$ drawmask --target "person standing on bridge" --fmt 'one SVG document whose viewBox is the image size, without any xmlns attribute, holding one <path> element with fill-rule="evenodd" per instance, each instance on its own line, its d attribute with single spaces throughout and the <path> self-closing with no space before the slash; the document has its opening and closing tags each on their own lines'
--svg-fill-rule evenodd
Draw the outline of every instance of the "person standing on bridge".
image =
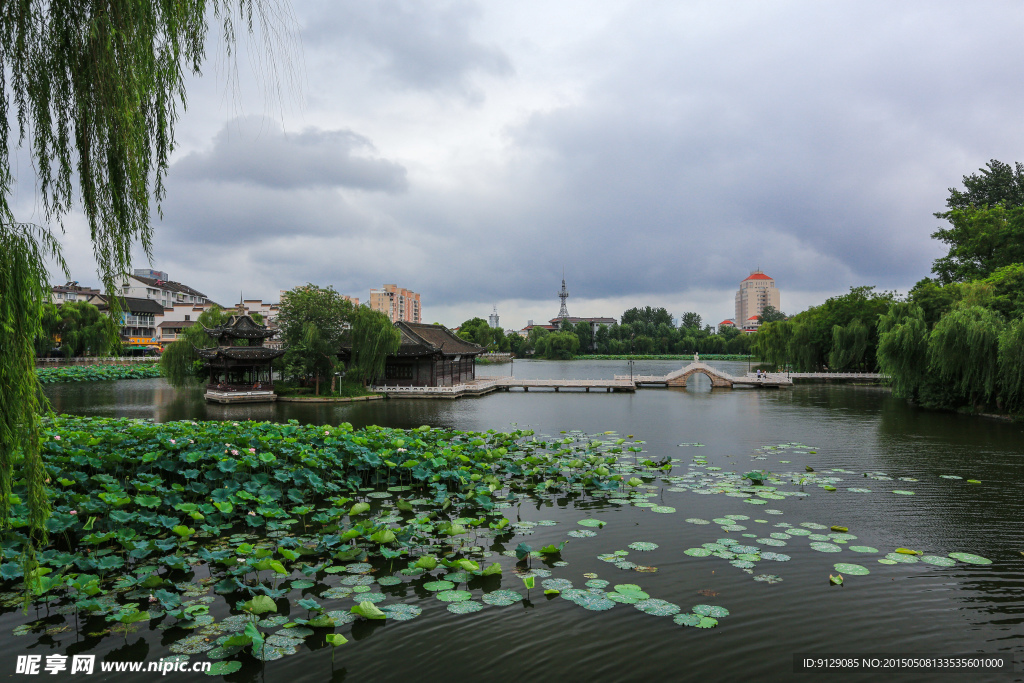
<svg viewBox="0 0 1024 683">
<path fill-rule="evenodd" d="M 696 352 L 694 354 L 694 362 L 699 362 L 699 354 L 700 353 Z"/>
</svg>

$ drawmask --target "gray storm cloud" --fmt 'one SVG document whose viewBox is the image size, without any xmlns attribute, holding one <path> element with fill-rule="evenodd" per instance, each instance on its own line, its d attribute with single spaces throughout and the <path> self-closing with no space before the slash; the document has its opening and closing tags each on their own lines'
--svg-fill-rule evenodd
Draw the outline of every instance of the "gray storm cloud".
<svg viewBox="0 0 1024 683">
<path fill-rule="evenodd" d="M 212 145 L 206 150 L 191 153 L 174 163 L 171 172 L 174 179 L 185 181 L 211 181 L 217 183 L 237 183 L 283 190 L 336 187 L 394 193 L 407 190 L 406 170 L 399 164 L 378 157 L 372 144 L 368 139 L 349 130 L 323 130 L 309 127 L 292 134 L 285 133 L 279 123 L 260 117 L 241 117 L 227 123 L 212 141 Z"/>
</svg>

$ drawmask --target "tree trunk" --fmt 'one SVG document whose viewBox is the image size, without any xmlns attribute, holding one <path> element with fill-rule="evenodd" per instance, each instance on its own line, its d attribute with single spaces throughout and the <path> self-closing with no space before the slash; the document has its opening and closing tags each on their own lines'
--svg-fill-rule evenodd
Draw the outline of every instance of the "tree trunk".
<svg viewBox="0 0 1024 683">
<path fill-rule="evenodd" d="M 320 379 L 319 375 L 316 375 L 315 386 L 315 395 L 318 396 L 319 394 L 319 387 Z"/>
</svg>

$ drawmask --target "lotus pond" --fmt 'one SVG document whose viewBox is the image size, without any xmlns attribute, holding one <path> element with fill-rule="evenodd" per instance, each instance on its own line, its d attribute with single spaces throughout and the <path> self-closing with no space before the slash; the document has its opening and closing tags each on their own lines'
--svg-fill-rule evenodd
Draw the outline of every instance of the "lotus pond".
<svg viewBox="0 0 1024 683">
<path fill-rule="evenodd" d="M 244 421 L 151 423 L 62 417 L 48 425 L 47 449 L 59 502 L 37 586 L 40 594 L 26 616 L 17 605 L 20 576 L 9 576 L 0 623 L 8 643 L 1 665 L 11 667 L 16 653 L 94 653 L 109 660 L 152 660 L 172 656 L 219 663 L 231 680 L 433 680 L 474 674 L 507 681 L 531 674 L 638 681 L 700 675 L 725 680 L 787 678 L 794 653 L 902 653 L 1007 652 L 1019 648 L 1024 613 L 1020 483 L 1024 472 L 1020 425 L 914 411 L 874 388 L 811 386 L 780 392 L 639 391 L 636 395 L 504 394 L 457 402 L 399 401 L 331 409 L 295 424 Z M 162 379 L 124 383 L 133 401 L 98 402 L 89 410 L 111 414 L 159 410 L 160 383 L 147 400 L 139 388 Z M 15 539 L 5 538 L 4 575 L 17 574 Z M 344 421 L 386 423 L 408 429 L 350 428 Z M 462 430 L 504 426 L 503 434 Z"/>
<path fill-rule="evenodd" d="M 66 382 L 99 381 L 152 378 L 161 377 L 160 365 L 154 363 L 137 365 L 90 365 L 47 368 L 37 368 L 37 375 L 41 383 L 46 384 Z"/>
</svg>

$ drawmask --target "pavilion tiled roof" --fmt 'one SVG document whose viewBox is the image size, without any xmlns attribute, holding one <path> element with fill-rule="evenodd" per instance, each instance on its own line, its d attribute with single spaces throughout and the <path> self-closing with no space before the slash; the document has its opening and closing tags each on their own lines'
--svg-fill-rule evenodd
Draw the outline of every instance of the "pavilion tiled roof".
<svg viewBox="0 0 1024 683">
<path fill-rule="evenodd" d="M 395 323 L 402 336 L 400 348 L 396 355 L 401 356 L 418 356 L 440 354 L 445 356 L 464 355 L 477 355 L 485 351 L 481 346 L 461 339 L 445 326 L 438 325 L 400 321 Z"/>
</svg>

